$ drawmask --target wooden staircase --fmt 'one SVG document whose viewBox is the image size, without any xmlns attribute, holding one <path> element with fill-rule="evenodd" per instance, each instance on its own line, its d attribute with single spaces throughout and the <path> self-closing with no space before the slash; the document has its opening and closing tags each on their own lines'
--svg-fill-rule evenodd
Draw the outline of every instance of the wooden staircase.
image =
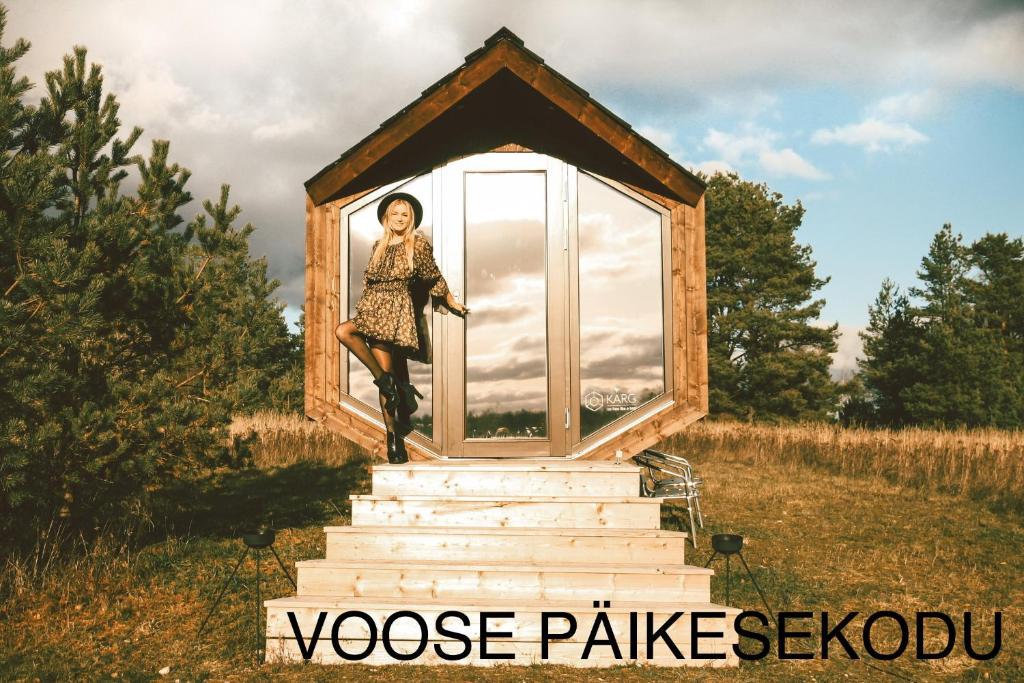
<svg viewBox="0 0 1024 683">
<path fill-rule="evenodd" d="M 347 663 L 332 644 L 332 629 L 339 614 L 358 609 L 372 619 L 377 643 L 371 641 L 371 626 L 362 618 L 349 616 L 337 631 L 338 644 L 346 654 L 368 653 L 363 664 L 531 664 L 543 662 L 576 666 L 612 666 L 633 661 L 661 666 L 735 666 L 739 662 L 731 647 L 738 641 L 732 623 L 739 610 L 710 603 L 711 570 L 684 564 L 686 533 L 660 529 L 660 500 L 639 497 L 639 468 L 626 464 L 576 462 L 466 460 L 374 466 L 371 495 L 352 495 L 352 526 L 327 528 L 326 559 L 297 562 L 298 596 L 267 600 L 267 661 L 303 661 L 295 625 L 307 647 L 323 612 L 319 638 L 310 660 L 325 664 Z M 726 654 L 724 659 L 692 659 L 690 616 L 692 612 L 725 612 L 725 618 L 700 617 L 700 654 Z M 547 659 L 542 658 L 542 628 L 546 612 L 549 634 L 568 633 L 571 618 L 554 612 L 571 614 L 577 623 L 573 636 L 549 640 Z M 654 638 L 649 657 L 646 634 L 683 612 L 664 632 L 684 657 L 678 658 L 665 638 Z M 421 646 L 423 628 L 412 615 L 395 618 L 389 627 L 387 649 L 382 641 L 386 619 L 404 609 L 419 615 L 427 627 L 426 647 Z M 514 659 L 487 659 L 481 646 L 481 613 L 506 613 L 488 617 L 486 655 L 514 655 Z M 469 636 L 463 641 L 437 631 L 438 616 L 452 610 L 468 616 L 468 624 L 451 615 L 441 622 L 445 630 Z M 447 654 L 469 653 L 458 659 L 444 659 L 435 649 L 435 643 Z M 583 658 L 592 630 L 596 641 Z M 607 643 L 609 627 L 619 651 Z"/>
</svg>

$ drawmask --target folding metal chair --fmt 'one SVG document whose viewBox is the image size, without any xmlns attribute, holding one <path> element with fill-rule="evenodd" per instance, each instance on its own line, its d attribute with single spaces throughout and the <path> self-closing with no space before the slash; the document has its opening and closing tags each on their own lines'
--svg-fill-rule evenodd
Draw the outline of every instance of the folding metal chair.
<svg viewBox="0 0 1024 683">
<path fill-rule="evenodd" d="M 704 526 L 700 504 L 700 486 L 704 483 L 701 478 L 693 474 L 693 468 L 684 457 L 651 449 L 647 449 L 632 458 L 642 468 L 640 476 L 641 491 L 643 496 L 685 501 L 690 520 L 690 538 L 694 548 L 696 548 L 697 525 L 694 516 L 696 510 L 696 520 L 702 530 Z"/>
</svg>

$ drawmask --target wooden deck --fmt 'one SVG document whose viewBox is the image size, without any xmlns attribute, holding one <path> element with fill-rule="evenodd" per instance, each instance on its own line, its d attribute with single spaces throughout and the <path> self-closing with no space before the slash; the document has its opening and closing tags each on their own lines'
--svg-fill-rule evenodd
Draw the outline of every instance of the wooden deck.
<svg viewBox="0 0 1024 683">
<path fill-rule="evenodd" d="M 738 610 L 711 603 L 710 570 L 685 564 L 686 533 L 659 529 L 660 501 L 638 496 L 639 468 L 626 464 L 576 462 L 470 460 L 374 466 L 372 477 L 373 495 L 352 496 L 352 527 L 326 527 L 326 558 L 297 562 L 298 595 L 267 601 L 267 661 L 303 661 L 291 618 L 307 644 L 324 612 L 319 641 L 309 659 L 320 664 L 346 664 L 331 642 L 335 619 L 344 612 L 359 611 L 367 616 L 342 620 L 336 636 L 343 653 L 368 653 L 363 664 L 532 664 L 541 662 L 592 667 L 636 662 L 660 666 L 736 666 L 739 661 L 731 649 L 737 638 L 731 623 Z M 723 653 L 724 659 L 691 658 L 692 612 L 726 612 L 726 618 L 701 617 L 699 650 L 702 654 Z M 663 639 L 656 639 L 648 653 L 648 619 L 657 627 L 682 612 L 664 631 L 684 656 L 680 659 Z M 578 624 L 571 636 L 549 639 L 547 659 L 542 658 L 542 626 L 546 612 L 549 634 L 568 633 L 570 620 L 553 613 L 570 613 Z M 497 612 L 506 616 L 489 616 L 486 627 L 493 635 L 487 639 L 486 653 L 512 654 L 514 659 L 485 659 L 480 641 L 482 615 Z M 597 620 L 606 620 L 619 649 L 606 644 L 603 624 L 585 659 L 587 641 Z M 468 624 L 449 616 L 439 633 L 436 619 L 449 610 L 464 614 Z M 441 658 L 434 645 L 448 653 L 459 652 L 469 643 L 467 656 L 452 660 Z M 408 614 L 385 627 L 390 616 L 405 610 L 422 617 L 426 629 Z M 373 621 L 376 643 L 373 648 L 368 620 Z M 390 648 L 381 640 L 386 629 Z"/>
</svg>

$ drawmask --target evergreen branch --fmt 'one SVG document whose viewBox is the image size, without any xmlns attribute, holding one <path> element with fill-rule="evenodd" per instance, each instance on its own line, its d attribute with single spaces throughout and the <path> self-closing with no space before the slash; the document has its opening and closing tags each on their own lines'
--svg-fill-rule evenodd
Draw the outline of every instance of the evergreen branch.
<svg viewBox="0 0 1024 683">
<path fill-rule="evenodd" d="M 192 287 L 199 279 L 207 266 L 212 259 L 214 255 L 208 254 L 195 275 L 192 282 L 175 301 L 176 304 L 180 304 L 192 291 Z"/>
<path fill-rule="evenodd" d="M 180 388 L 184 385 L 187 384 L 199 376 L 203 375 L 207 372 L 209 368 L 204 368 L 176 384 L 174 387 L 175 389 Z"/>
</svg>

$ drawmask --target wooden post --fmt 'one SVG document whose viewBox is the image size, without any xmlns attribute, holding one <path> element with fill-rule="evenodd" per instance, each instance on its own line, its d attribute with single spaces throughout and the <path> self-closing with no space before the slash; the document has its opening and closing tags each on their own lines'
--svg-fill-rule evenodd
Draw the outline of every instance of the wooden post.
<svg viewBox="0 0 1024 683">
<path fill-rule="evenodd" d="M 322 305 L 323 307 L 322 276 L 323 267 L 322 238 L 325 231 L 323 222 L 324 214 L 322 208 L 315 205 L 311 197 L 307 194 L 306 199 L 305 329 L 305 370 L 304 404 L 306 415 L 314 419 L 321 419 L 323 415 L 322 403 L 324 395 L 325 361 L 323 338 Z"/>
<path fill-rule="evenodd" d="M 702 195 L 693 211 L 695 220 L 693 233 L 694 255 L 692 262 L 693 270 L 689 275 L 693 283 L 693 295 L 692 309 L 695 345 L 693 353 L 697 376 L 696 377 L 698 402 L 694 407 L 707 414 L 709 410 L 708 347 L 707 276 L 706 271 L 705 210 L 705 196 Z"/>
</svg>

